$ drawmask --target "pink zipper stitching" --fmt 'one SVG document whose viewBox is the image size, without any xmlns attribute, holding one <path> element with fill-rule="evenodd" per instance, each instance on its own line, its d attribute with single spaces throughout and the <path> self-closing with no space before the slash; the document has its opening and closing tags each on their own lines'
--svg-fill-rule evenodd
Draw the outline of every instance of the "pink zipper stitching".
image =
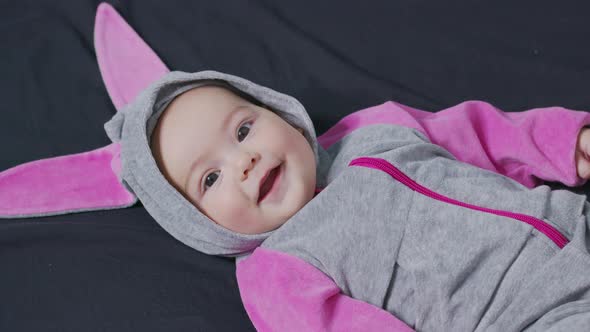
<svg viewBox="0 0 590 332">
<path fill-rule="evenodd" d="M 462 202 L 437 193 L 417 183 L 402 172 L 390 163 L 383 159 L 375 158 L 362 157 L 352 160 L 348 166 L 363 166 L 378 169 L 387 173 L 395 179 L 415 191 L 419 193 L 437 200 L 451 204 L 475 210 L 515 219 L 526 223 L 532 226 L 550 238 L 559 248 L 562 248 L 570 241 L 556 229 L 542 220 L 527 215 L 505 211 L 486 208 Z"/>
</svg>

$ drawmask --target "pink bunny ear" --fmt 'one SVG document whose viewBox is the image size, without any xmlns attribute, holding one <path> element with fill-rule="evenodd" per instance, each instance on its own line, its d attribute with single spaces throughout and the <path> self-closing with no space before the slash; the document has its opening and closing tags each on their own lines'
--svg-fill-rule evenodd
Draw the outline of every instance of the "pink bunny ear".
<svg viewBox="0 0 590 332">
<path fill-rule="evenodd" d="M 40 160 L 23 164 L 0 173 L 0 217 L 11 218 L 52 215 L 86 211 L 119 208 L 133 205 L 136 201 L 135 197 L 123 187 L 113 169 L 121 168 L 116 164 L 112 165 L 113 161 L 118 162 L 119 147 L 117 143 L 89 152 Z"/>
<path fill-rule="evenodd" d="M 136 203 L 136 197 L 123 186 L 119 180 L 120 169 L 119 144 L 114 143 L 105 147 L 87 152 L 29 162 L 4 171 L 0 173 L 0 218 L 13 218 L 52 215 L 95 210 L 122 208 Z M 118 111 L 135 98 L 140 91 L 169 71 L 160 59 L 111 6 L 102 2 L 97 9 L 94 36 L 97 58 L 102 76 L 110 96 Z"/>
<path fill-rule="evenodd" d="M 151 83 L 170 71 L 154 52 L 137 34 L 118 13 L 113 7 L 106 3 L 102 3 L 98 6 L 95 25 L 94 40 L 97 58 L 100 70 L 108 92 L 115 107 L 119 110 L 135 98 L 137 94 Z"/>
</svg>

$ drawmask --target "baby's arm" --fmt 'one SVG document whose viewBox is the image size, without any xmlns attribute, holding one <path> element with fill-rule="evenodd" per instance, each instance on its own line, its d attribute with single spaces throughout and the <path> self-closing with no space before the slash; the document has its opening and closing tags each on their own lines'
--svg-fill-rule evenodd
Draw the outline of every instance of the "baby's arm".
<svg viewBox="0 0 590 332">
<path fill-rule="evenodd" d="M 505 113 L 488 103 L 477 101 L 468 101 L 435 113 L 425 112 L 394 102 L 390 102 L 354 113 L 344 118 L 320 138 L 320 142 L 330 144 L 345 132 L 367 125 L 377 123 L 390 123 L 414 128 L 427 135 L 432 142 L 445 148 L 459 160 L 508 176 L 528 187 L 533 187 L 539 184 L 539 180 L 557 181 L 570 186 L 582 185 L 585 181 L 577 175 L 576 143 L 581 128 L 590 124 L 590 113 L 570 110 L 558 107 L 539 108 L 521 112 Z"/>
<path fill-rule="evenodd" d="M 250 318 L 258 331 L 414 331 L 403 322 L 385 310 L 342 294 L 336 284 L 319 270 L 301 259 L 279 252 L 258 247 L 250 257 L 238 262 L 236 272 L 242 300 Z"/>
</svg>

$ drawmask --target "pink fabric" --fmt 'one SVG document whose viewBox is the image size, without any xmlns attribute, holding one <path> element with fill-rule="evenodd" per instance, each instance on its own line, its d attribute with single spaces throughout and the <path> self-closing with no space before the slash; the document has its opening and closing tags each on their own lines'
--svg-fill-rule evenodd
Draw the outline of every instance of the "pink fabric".
<svg viewBox="0 0 590 332">
<path fill-rule="evenodd" d="M 243 302 L 250 318 L 258 331 L 298 331 L 413 331 L 403 322 L 385 310 L 342 294 L 336 284 L 319 270 L 300 259 L 286 254 L 258 247 L 251 256 L 237 263 L 237 277 Z"/>
<path fill-rule="evenodd" d="M 575 161 L 575 152 L 578 133 L 582 127 L 590 124 L 590 113 L 565 109 L 561 107 L 552 107 L 532 109 L 524 112 L 504 113 L 488 103 L 480 101 L 467 101 L 436 113 L 422 111 L 392 101 L 356 112 L 345 117 L 317 139 L 326 148 L 354 130 L 367 125 L 379 123 L 390 123 L 414 128 L 427 135 L 432 142 L 445 148 L 459 160 L 508 176 L 530 188 L 539 184 L 540 180 L 557 181 L 569 186 L 577 186 L 586 182 L 577 176 Z"/>
<path fill-rule="evenodd" d="M 98 7 L 95 22 L 94 41 L 99 67 L 108 92 L 115 107 L 119 110 L 135 98 L 139 92 L 170 71 L 155 53 L 138 35 L 116 11 L 108 3 L 101 3 Z"/>
<path fill-rule="evenodd" d="M 14 217 L 61 214 L 71 212 L 129 206 L 135 202 L 135 198 L 120 183 L 116 175 L 111 168 L 112 157 L 119 154 L 119 144 L 112 144 L 105 147 L 88 152 L 60 157 L 40 160 L 20 165 L 0 173 L 0 217 Z"/>
<path fill-rule="evenodd" d="M 73 212 L 125 207 L 135 203 L 135 197 L 117 180 L 121 170 L 118 144 L 111 145 L 89 152 L 40 160 L 17 166 L 0 173 L 0 217 L 24 217 L 59 214 Z M 134 99 L 139 92 L 169 71 L 160 59 L 153 51 L 109 4 L 101 3 L 98 7 L 95 21 L 94 40 L 97 59 L 103 79 L 113 103 L 118 110 Z"/>
</svg>

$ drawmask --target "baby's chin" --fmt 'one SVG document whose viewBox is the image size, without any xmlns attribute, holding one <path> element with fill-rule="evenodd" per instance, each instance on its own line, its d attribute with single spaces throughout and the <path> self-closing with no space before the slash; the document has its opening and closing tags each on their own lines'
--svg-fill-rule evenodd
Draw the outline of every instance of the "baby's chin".
<svg viewBox="0 0 590 332">
<path fill-rule="evenodd" d="M 273 231 L 281 227 L 288 221 L 310 201 L 312 200 L 315 194 L 315 188 L 309 192 L 302 185 L 290 188 L 289 194 L 286 195 L 284 200 L 277 204 L 263 204 L 256 207 L 252 206 L 254 210 L 249 213 L 242 211 L 242 213 L 233 213 L 234 216 L 242 216 L 241 222 L 237 224 L 231 223 L 217 223 L 233 232 L 245 235 L 254 235 L 261 234 Z M 247 214 L 249 220 L 244 220 L 243 216 Z"/>
</svg>

